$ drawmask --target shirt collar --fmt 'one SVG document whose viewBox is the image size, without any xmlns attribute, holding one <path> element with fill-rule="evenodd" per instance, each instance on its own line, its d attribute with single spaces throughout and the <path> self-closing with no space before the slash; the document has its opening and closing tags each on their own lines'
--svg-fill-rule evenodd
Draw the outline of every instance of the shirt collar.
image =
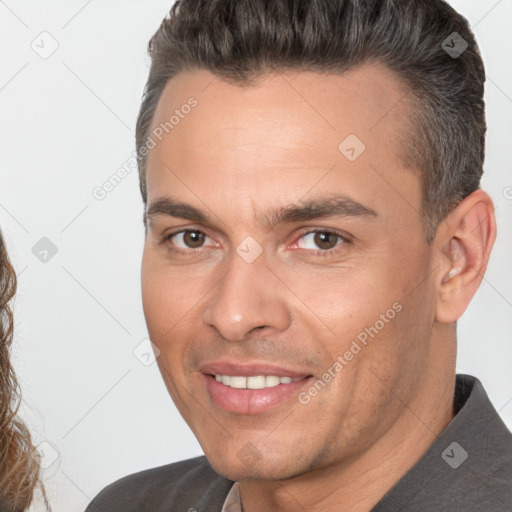
<svg viewBox="0 0 512 512">
<path fill-rule="evenodd" d="M 227 496 L 225 501 L 221 512 L 243 512 L 241 502 L 239 489 L 239 485 L 236 481 L 231 488 Z"/>
</svg>

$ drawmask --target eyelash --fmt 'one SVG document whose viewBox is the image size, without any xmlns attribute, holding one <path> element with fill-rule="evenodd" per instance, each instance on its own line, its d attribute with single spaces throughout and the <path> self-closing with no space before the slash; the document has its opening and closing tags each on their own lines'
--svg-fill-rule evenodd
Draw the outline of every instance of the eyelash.
<svg viewBox="0 0 512 512">
<path fill-rule="evenodd" d="M 324 250 L 320 249 L 316 250 L 306 249 L 298 249 L 307 251 L 317 256 L 325 258 L 337 254 L 342 247 L 351 243 L 351 240 L 346 236 L 334 230 L 318 229 L 314 229 L 301 233 L 297 240 L 298 240 L 312 233 L 322 233 L 334 235 L 341 239 L 342 243 L 337 245 L 333 248 Z M 199 229 L 180 229 L 182 230 L 175 231 L 168 234 L 163 237 L 160 243 L 165 244 L 170 241 L 170 239 L 179 234 L 190 232 L 200 233 L 209 236 Z M 168 249 L 174 252 L 185 254 L 198 253 L 207 250 L 203 247 L 196 249 L 191 248 L 187 249 L 172 247 L 168 247 Z"/>
</svg>

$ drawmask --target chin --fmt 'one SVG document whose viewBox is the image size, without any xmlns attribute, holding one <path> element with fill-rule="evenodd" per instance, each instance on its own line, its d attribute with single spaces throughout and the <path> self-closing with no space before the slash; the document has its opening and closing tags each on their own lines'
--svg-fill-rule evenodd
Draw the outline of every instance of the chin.
<svg viewBox="0 0 512 512">
<path fill-rule="evenodd" d="M 242 465 L 238 464 L 237 466 L 233 465 L 214 465 L 211 460 L 210 463 L 215 471 L 219 474 L 228 479 L 233 481 L 254 480 L 267 480 L 271 479 L 268 474 L 264 471 L 260 469 L 256 468 L 248 468 Z"/>
<path fill-rule="evenodd" d="M 219 454 L 204 452 L 210 464 L 217 473 L 233 481 L 250 480 L 281 480 L 293 477 L 295 473 L 292 468 L 289 468 L 283 465 L 283 458 L 279 454 L 275 453 L 269 458 L 269 454 L 264 455 L 259 453 L 254 445 L 248 443 L 241 448 L 228 453 Z"/>
</svg>

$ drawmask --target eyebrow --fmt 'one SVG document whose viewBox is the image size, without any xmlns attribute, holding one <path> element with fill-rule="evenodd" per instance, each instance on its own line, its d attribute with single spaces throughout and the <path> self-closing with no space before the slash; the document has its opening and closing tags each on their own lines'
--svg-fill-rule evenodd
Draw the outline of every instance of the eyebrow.
<svg viewBox="0 0 512 512">
<path fill-rule="evenodd" d="M 325 197 L 303 201 L 303 200 L 270 211 L 262 215 L 257 215 L 257 219 L 266 229 L 271 229 L 279 224 L 308 221 L 338 217 L 366 217 L 372 219 L 378 218 L 378 212 L 344 195 L 331 194 Z M 170 197 L 164 197 L 156 200 L 149 205 L 146 211 L 144 219 L 146 223 L 154 217 L 160 215 L 165 215 L 189 220 L 193 222 L 211 225 L 210 216 L 205 212 L 189 204 L 174 199 Z"/>
</svg>

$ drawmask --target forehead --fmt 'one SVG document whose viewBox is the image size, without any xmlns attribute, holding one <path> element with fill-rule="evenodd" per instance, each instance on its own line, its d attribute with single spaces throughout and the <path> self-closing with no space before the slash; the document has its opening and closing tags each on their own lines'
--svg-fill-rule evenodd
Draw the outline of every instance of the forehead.
<svg viewBox="0 0 512 512">
<path fill-rule="evenodd" d="M 254 85 L 246 86 L 227 82 L 204 70 L 183 71 L 167 83 L 152 121 L 151 133 L 162 132 L 148 158 L 147 173 L 148 200 L 160 198 L 172 187 L 173 196 L 179 190 L 188 197 L 204 197 L 255 204 L 264 196 L 278 202 L 301 197 L 314 187 L 316 192 L 336 188 L 357 200 L 369 195 L 383 201 L 390 200 L 396 180 L 404 180 L 403 186 L 416 189 L 405 193 L 415 195 L 418 191 L 417 177 L 405 170 L 400 158 L 400 138 L 407 126 L 407 91 L 395 74 L 382 65 L 368 64 L 346 72 L 342 75 L 297 71 L 267 74 Z"/>
<path fill-rule="evenodd" d="M 168 82 L 161 96 L 152 121 L 152 129 L 165 124 L 176 111 L 180 111 L 191 97 L 197 100 L 200 112 L 205 117 L 215 115 L 219 126 L 226 128 L 230 124 L 232 128 L 243 127 L 247 129 L 247 123 L 279 115 L 283 123 L 290 122 L 289 129 L 293 132 L 293 122 L 299 115 L 302 119 L 311 121 L 310 135 L 329 129 L 339 135 L 348 129 L 363 135 L 367 131 L 383 134 L 403 123 L 408 110 L 406 98 L 408 90 L 396 74 L 380 63 L 360 65 L 341 74 L 330 74 L 305 71 L 294 71 L 270 72 L 258 77 L 253 85 L 230 83 L 204 70 L 192 70 L 181 72 Z M 211 126 L 202 126 L 206 132 L 208 127 L 219 136 L 223 135 Z"/>
</svg>

